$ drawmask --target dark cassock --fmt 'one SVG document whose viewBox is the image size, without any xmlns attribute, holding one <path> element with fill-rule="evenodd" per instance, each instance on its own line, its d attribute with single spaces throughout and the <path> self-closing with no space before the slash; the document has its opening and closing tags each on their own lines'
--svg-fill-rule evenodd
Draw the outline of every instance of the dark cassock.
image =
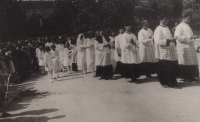
<svg viewBox="0 0 200 122">
<path fill-rule="evenodd" d="M 194 36 L 192 31 L 189 25 L 190 24 L 184 23 L 186 22 L 181 22 L 176 28 L 175 33 L 175 37 L 177 37 L 177 45 L 178 61 L 180 72 L 179 76 L 184 79 L 191 81 L 195 79 L 195 77 L 199 77 L 198 61 L 197 58 L 196 50 L 194 44 L 194 38 L 191 38 Z"/>
<path fill-rule="evenodd" d="M 160 83 L 164 88 L 169 87 L 176 88 L 180 88 L 177 84 L 177 78 L 176 80 L 177 73 L 176 75 L 178 65 L 177 58 L 177 51 L 175 45 L 175 39 L 173 38 L 169 29 L 166 25 L 168 21 L 166 17 L 163 15 L 159 16 L 160 24 L 156 29 L 154 32 L 155 48 L 155 55 L 158 60 L 159 58 L 159 66 L 158 79 L 160 82 Z"/>
<path fill-rule="evenodd" d="M 151 74 L 153 74 L 157 73 L 158 60 L 155 57 L 155 49 L 154 44 L 153 33 L 151 29 L 149 28 L 144 28 L 144 27 L 139 31 L 138 35 L 139 45 L 139 52 L 142 64 L 141 62 L 141 74 L 147 75 L 146 76 L 147 78 L 151 78 L 152 77 Z"/>
<path fill-rule="evenodd" d="M 132 28 L 133 27 L 129 26 L 126 28 L 126 32 L 122 35 L 122 38 L 119 43 L 120 44 L 121 52 L 121 61 L 123 66 L 122 71 L 122 77 L 126 78 L 130 78 L 132 81 L 130 82 L 140 83 L 136 79 L 140 77 L 140 64 L 141 62 L 139 54 L 138 45 L 138 41 L 136 36 L 132 33 L 131 32 Z"/>
<path fill-rule="evenodd" d="M 96 46 L 95 46 L 97 50 L 96 56 L 97 54 L 97 59 L 96 76 L 99 77 L 100 75 L 100 79 L 112 79 L 113 73 L 113 68 L 111 60 L 111 47 L 110 40 L 108 36 L 101 35 L 96 38 L 96 44 L 95 42 Z"/>
</svg>

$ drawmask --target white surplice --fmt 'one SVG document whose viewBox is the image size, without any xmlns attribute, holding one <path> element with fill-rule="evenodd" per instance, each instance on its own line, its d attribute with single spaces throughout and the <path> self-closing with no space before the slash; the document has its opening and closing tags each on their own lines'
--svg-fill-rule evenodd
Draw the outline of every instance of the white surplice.
<svg viewBox="0 0 200 122">
<path fill-rule="evenodd" d="M 99 43 L 97 40 L 95 44 L 97 45 L 95 46 L 98 51 L 97 52 L 97 66 L 107 66 L 112 64 L 111 59 L 111 49 L 108 48 L 110 47 L 103 47 L 106 45 L 111 43 L 109 42 L 107 42 L 105 38 L 102 36 L 101 37 L 103 41 L 103 43 Z"/>
<path fill-rule="evenodd" d="M 154 63 L 159 61 L 155 58 L 155 49 L 153 39 L 153 34 L 152 30 L 148 28 L 146 29 L 142 28 L 139 32 L 138 34 L 139 48 L 139 52 L 141 60 L 141 62 L 150 63 Z"/>
<path fill-rule="evenodd" d="M 125 64 L 137 64 L 141 63 L 141 62 L 138 49 L 138 42 L 137 38 L 133 33 L 129 33 L 125 32 L 122 36 L 123 36 L 121 42 L 120 40 L 121 54 L 121 62 Z M 132 39 L 135 42 L 136 46 L 131 43 Z"/>
<path fill-rule="evenodd" d="M 167 26 L 159 25 L 154 32 L 155 49 L 155 56 L 157 59 L 166 60 L 174 61 L 177 60 L 177 51 L 174 43 L 169 43 L 171 44 L 167 45 L 167 39 L 171 39 L 173 38 L 169 29 Z"/>
<path fill-rule="evenodd" d="M 179 37 L 177 39 L 177 47 L 178 59 L 178 63 L 181 65 L 198 65 L 197 56 L 194 44 L 194 39 L 190 39 L 192 36 L 193 38 L 193 33 L 189 25 L 185 23 L 184 24 L 183 22 L 179 24 L 176 28 L 175 33 L 175 37 Z"/>
</svg>

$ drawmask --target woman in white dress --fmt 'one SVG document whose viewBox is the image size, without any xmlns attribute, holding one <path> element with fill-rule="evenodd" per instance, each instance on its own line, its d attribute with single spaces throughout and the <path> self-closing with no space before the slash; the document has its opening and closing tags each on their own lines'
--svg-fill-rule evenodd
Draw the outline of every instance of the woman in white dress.
<svg viewBox="0 0 200 122">
<path fill-rule="evenodd" d="M 40 46 L 38 52 L 38 63 L 41 68 L 41 75 L 44 75 L 45 73 L 45 68 L 44 57 L 44 52 L 45 54 L 44 49 L 42 46 Z"/>
<path fill-rule="evenodd" d="M 59 60 L 59 53 L 56 49 L 56 47 L 57 46 L 53 45 L 51 47 L 52 58 L 54 67 L 53 70 L 53 75 L 54 79 L 57 79 L 59 76 L 59 71 L 62 67 L 61 68 L 61 64 Z"/>
<path fill-rule="evenodd" d="M 94 47 L 95 39 L 93 37 L 93 33 L 92 32 L 88 32 L 87 37 L 85 41 L 86 53 L 86 58 L 87 68 L 87 72 L 91 72 L 94 73 L 95 65 L 95 51 Z"/>
<path fill-rule="evenodd" d="M 48 70 L 47 69 L 48 73 L 49 80 L 51 83 L 54 82 L 53 76 L 54 64 L 53 66 L 52 54 L 50 50 L 50 47 L 47 46 L 46 48 L 46 52 L 44 56 L 45 56 L 44 61 Z"/>
<path fill-rule="evenodd" d="M 83 71 L 83 73 L 86 73 L 85 65 L 86 65 L 85 48 L 85 38 L 83 34 L 79 34 L 77 40 L 77 51 L 78 49 L 77 58 L 77 62 L 78 70 Z"/>
<path fill-rule="evenodd" d="M 65 45 L 63 53 L 64 54 L 63 65 L 66 69 L 67 68 L 69 74 L 71 74 L 71 70 L 70 67 L 72 66 L 71 55 L 73 54 L 69 54 L 70 48 L 69 42 L 67 45 Z"/>
</svg>

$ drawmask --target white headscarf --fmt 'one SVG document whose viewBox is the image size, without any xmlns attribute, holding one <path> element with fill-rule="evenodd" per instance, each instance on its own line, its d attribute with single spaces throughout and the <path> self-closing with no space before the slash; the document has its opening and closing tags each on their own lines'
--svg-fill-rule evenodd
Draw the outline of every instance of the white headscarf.
<svg viewBox="0 0 200 122">
<path fill-rule="evenodd" d="M 83 33 L 82 33 L 78 35 L 77 42 L 77 46 L 84 44 L 84 42 L 85 38 Z M 83 36 L 82 40 L 81 41 L 81 36 Z"/>
</svg>

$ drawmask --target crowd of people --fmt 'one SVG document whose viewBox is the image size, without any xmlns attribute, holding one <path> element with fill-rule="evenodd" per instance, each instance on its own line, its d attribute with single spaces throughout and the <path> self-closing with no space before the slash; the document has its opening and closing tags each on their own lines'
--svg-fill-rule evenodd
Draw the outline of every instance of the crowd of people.
<svg viewBox="0 0 200 122">
<path fill-rule="evenodd" d="M 59 76 L 59 71 L 73 73 L 78 70 L 85 74 L 90 72 L 94 73 L 94 77 L 99 77 L 106 80 L 113 79 L 113 74 L 120 74 L 124 78 L 130 78 L 135 83 L 139 83 L 138 79 L 141 75 L 145 75 L 148 78 L 152 78 L 152 74 L 157 74 L 158 79 L 163 87 L 179 88 L 177 82 L 176 78 L 179 77 L 189 82 L 195 80 L 199 75 L 198 63 L 194 41 L 196 37 L 193 33 L 189 25 L 189 23 L 192 18 L 191 14 L 185 14 L 182 21 L 173 29 L 173 32 L 167 27 L 168 20 L 167 15 L 161 14 L 158 18 L 160 25 L 158 25 L 154 32 L 149 28 L 149 24 L 147 20 L 141 21 L 142 27 L 137 36 L 132 33 L 132 27 L 128 25 L 119 28 L 119 34 L 117 35 L 116 30 L 112 30 L 109 34 L 104 28 L 96 31 L 90 31 L 86 33 L 81 33 L 78 35 L 76 41 L 76 36 L 60 36 L 56 38 L 42 37 L 35 39 L 20 40 L 5 42 L 0 50 L 0 60 L 1 64 L 5 64 L 7 72 L 11 75 L 11 82 L 21 82 L 25 80 L 33 73 L 34 73 L 40 69 L 43 76 L 48 71 L 49 81 L 54 82 Z M 174 36 L 171 35 L 174 33 Z"/>
<path fill-rule="evenodd" d="M 118 36 L 116 30 L 112 30 L 109 34 L 107 30 L 103 29 L 95 31 L 90 31 L 86 33 L 81 33 L 78 35 L 76 41 L 76 36 L 60 36 L 55 38 L 47 37 L 40 37 L 36 39 L 29 39 L 13 41 L 9 41 L 0 46 L 0 73 L 2 74 L 6 73 L 11 74 L 10 82 L 23 82 L 32 74 L 40 70 L 42 76 L 48 72 L 49 82 L 53 83 L 59 76 L 59 72 L 76 73 L 73 71 L 80 71 L 84 74 L 89 73 L 94 73 L 93 77 L 100 77 L 99 80 L 103 79 L 107 80 L 114 79 L 113 74 L 120 74 L 122 78 L 126 78 L 137 84 L 140 82 L 137 79 L 142 75 L 144 75 L 148 78 L 152 78 L 152 74 L 157 74 L 157 78 L 163 88 L 170 88 L 181 89 L 177 82 L 177 78 L 182 78 L 184 81 L 189 82 L 196 80 L 199 76 L 198 61 L 197 54 L 200 48 L 198 45 L 196 50 L 194 42 L 197 36 L 194 36 L 193 32 L 189 25 L 192 18 L 192 14 L 186 13 L 183 17 L 182 22 L 178 23 L 171 31 L 167 26 L 168 22 L 168 18 L 165 14 L 161 14 L 158 18 L 159 24 L 154 32 L 149 28 L 148 20 L 141 20 L 142 27 L 138 33 L 138 35 L 132 34 L 132 27 L 129 25 L 123 26 L 118 29 Z"/>
</svg>

